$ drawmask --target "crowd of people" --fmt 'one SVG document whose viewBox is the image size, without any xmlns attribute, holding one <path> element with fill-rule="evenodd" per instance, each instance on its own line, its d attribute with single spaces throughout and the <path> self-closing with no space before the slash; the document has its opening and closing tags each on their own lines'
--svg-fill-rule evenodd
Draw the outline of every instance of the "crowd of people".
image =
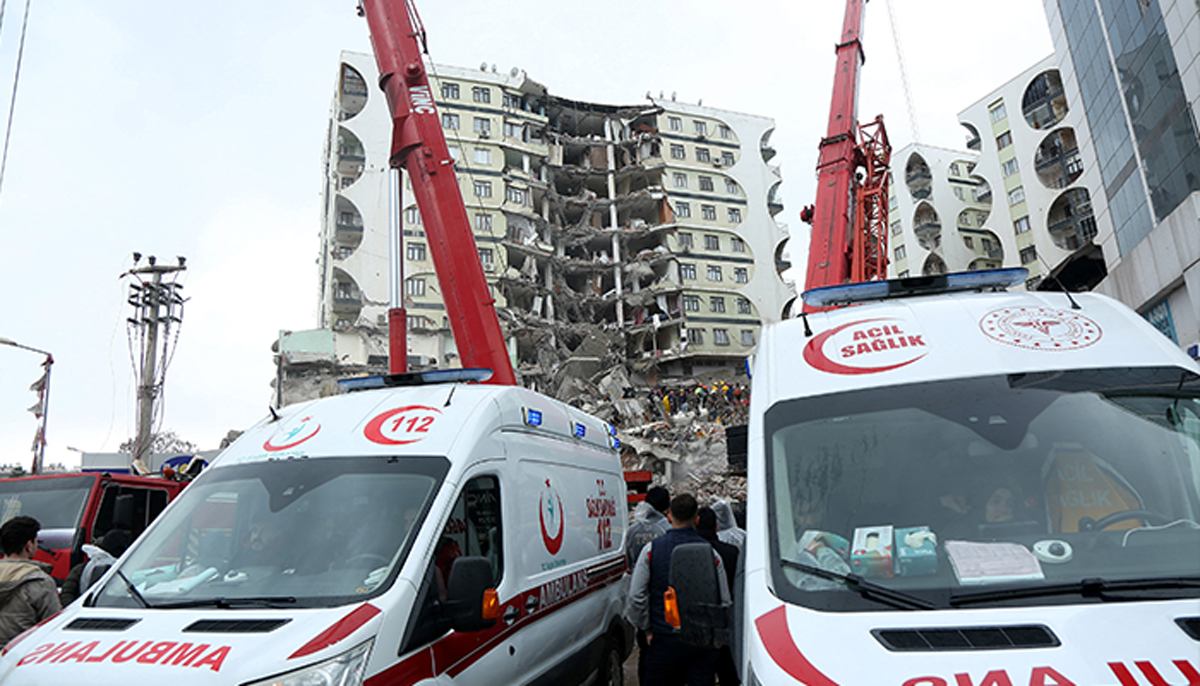
<svg viewBox="0 0 1200 686">
<path fill-rule="evenodd" d="M 683 642 L 667 620 L 664 597 L 669 583 L 669 570 L 672 553 L 677 546 L 688 543 L 706 542 L 711 545 L 723 602 L 729 602 L 738 558 L 744 545 L 745 531 L 738 525 L 731 503 L 721 500 L 702 508 L 693 495 L 684 492 L 671 497 L 667 488 L 653 487 L 636 507 L 627 533 L 626 555 L 632 574 L 626 616 L 637 630 L 637 672 L 639 684 L 651 686 L 711 686 L 716 683 L 725 686 L 739 683 L 729 647 L 715 648 L 699 647 Z"/>
<path fill-rule="evenodd" d="M 749 385 L 720 381 L 709 383 L 697 383 L 693 385 L 669 388 L 662 386 L 651 387 L 646 392 L 646 397 L 667 417 L 682 413 L 694 412 L 727 423 L 737 420 L 744 420 L 749 407 L 750 391 Z M 636 397 L 638 391 L 628 387 L 625 391 L 626 397 Z"/>
</svg>

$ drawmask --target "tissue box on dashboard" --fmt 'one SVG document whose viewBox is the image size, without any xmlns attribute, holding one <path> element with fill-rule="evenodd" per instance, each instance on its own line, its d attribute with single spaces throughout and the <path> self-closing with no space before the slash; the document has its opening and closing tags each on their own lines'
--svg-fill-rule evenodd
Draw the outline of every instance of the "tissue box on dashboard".
<svg viewBox="0 0 1200 686">
<path fill-rule="evenodd" d="M 937 574 L 938 566 L 936 544 L 936 537 L 926 525 L 925 526 L 895 529 L 895 573 L 899 576 L 917 576 Z"/>
<path fill-rule="evenodd" d="M 892 555 L 893 527 L 887 524 L 886 526 L 861 527 L 855 529 L 852 542 L 850 563 L 854 572 L 865 577 L 893 577 L 893 559 Z"/>
</svg>

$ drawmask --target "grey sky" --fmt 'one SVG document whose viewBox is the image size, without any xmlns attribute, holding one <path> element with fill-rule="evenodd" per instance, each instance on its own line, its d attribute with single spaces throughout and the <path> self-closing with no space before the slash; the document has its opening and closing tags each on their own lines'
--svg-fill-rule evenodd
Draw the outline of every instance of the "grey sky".
<svg viewBox="0 0 1200 686">
<path fill-rule="evenodd" d="M 353 0 L 168 3 L 33 0 L 6 176 L 0 196 L 0 235 L 5 239 L 0 272 L 0 335 L 55 354 L 46 461 L 78 462 L 67 445 L 89 451 L 113 450 L 134 433 L 135 395 L 124 322 L 130 311 L 121 274 L 132 266 L 131 252 L 189 258 L 184 294 L 191 298 L 167 380 L 164 427 L 210 449 L 230 430 L 245 428 L 266 414 L 274 368 L 269 347 L 278 330 L 315 327 L 322 143 L 341 49 L 371 50 Z M 812 200 L 817 143 L 824 132 L 843 3 L 802 1 L 561 3 L 547 1 L 428 0 L 418 5 L 436 62 L 466 66 L 521 67 L 557 95 L 616 104 L 642 103 L 646 92 L 775 118 L 786 210 L 778 218 L 806 243 L 797 212 Z M 966 138 L 954 115 L 1052 51 L 1040 0 L 892 0 L 924 143 L 961 148 Z M 868 3 L 860 121 L 884 113 L 895 148 L 911 141 L 885 2 Z M 0 346 L 0 462 L 28 462 L 36 420 L 24 410 L 36 400 L 27 388 L 38 376 L 40 358 L 31 353 Z M 13 1 L 0 28 L 0 90 L 7 105 L 24 2 Z"/>
</svg>

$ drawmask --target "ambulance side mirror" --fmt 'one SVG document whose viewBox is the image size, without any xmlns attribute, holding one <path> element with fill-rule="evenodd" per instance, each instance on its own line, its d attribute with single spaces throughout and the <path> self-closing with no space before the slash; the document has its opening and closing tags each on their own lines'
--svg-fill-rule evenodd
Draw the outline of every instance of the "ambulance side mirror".
<svg viewBox="0 0 1200 686">
<path fill-rule="evenodd" d="M 471 632 L 482 631 L 492 627 L 499 615 L 499 603 L 493 584 L 494 577 L 491 561 L 482 557 L 459 557 L 454 560 L 447 585 L 447 595 L 444 604 L 445 611 L 453 629 L 460 632 Z"/>
<path fill-rule="evenodd" d="M 691 543 L 677 546 L 672 553 L 669 576 L 669 585 L 674 591 L 680 623 L 679 639 L 689 644 L 705 647 L 717 647 L 729 643 L 731 604 L 722 604 L 713 548 L 706 543 Z"/>
</svg>

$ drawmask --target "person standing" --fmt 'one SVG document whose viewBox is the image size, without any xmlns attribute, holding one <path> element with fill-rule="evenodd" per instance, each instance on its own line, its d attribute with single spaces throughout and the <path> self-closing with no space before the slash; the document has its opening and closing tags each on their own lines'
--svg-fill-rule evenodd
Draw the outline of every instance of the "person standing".
<svg viewBox="0 0 1200 686">
<path fill-rule="evenodd" d="M 696 530 L 700 537 L 709 543 L 721 558 L 729 588 L 733 588 L 740 550 L 736 546 L 721 541 L 717 534 L 717 522 L 715 513 L 710 506 L 700 508 L 697 518 Z M 722 686 L 737 686 L 740 682 L 729 646 L 721 646 L 716 667 L 717 682 Z"/>
<path fill-rule="evenodd" d="M 627 611 L 628 619 L 637 627 L 645 631 L 648 645 L 644 685 L 667 686 L 682 684 L 689 686 L 713 686 L 718 649 L 694 646 L 683 642 L 677 635 L 677 630 L 666 622 L 664 596 L 669 586 L 670 564 L 673 551 L 679 545 L 690 543 L 706 543 L 694 530 L 699 505 L 692 495 L 684 493 L 672 498 L 668 514 L 672 529 L 647 545 L 639 553 L 630 588 L 630 602 Z M 730 597 L 725 571 L 720 558 L 714 551 L 713 558 L 722 602 L 729 602 Z"/>
<path fill-rule="evenodd" d="M 32 561 L 38 547 L 39 521 L 27 516 L 18 516 L 10 519 L 0 527 L 0 544 L 5 556 L 0 562 L 0 646 L 5 645 L 18 635 L 60 611 L 61 606 L 54 581 L 45 570 L 50 567 L 44 563 Z"/>
<path fill-rule="evenodd" d="M 739 550 L 743 550 L 746 532 L 738 526 L 732 507 L 728 501 L 719 500 L 711 506 L 717 518 L 717 536 L 722 541 L 736 546 Z"/>
<path fill-rule="evenodd" d="M 632 572 L 635 567 L 638 554 L 651 542 L 665 533 L 670 527 L 666 514 L 670 504 L 670 496 L 668 490 L 657 485 L 648 490 L 645 498 L 635 509 L 633 520 L 627 531 L 626 548 L 627 568 Z M 637 669 L 639 684 L 645 683 L 645 672 L 648 647 L 644 630 L 638 627 L 635 636 L 638 648 Z"/>
</svg>

